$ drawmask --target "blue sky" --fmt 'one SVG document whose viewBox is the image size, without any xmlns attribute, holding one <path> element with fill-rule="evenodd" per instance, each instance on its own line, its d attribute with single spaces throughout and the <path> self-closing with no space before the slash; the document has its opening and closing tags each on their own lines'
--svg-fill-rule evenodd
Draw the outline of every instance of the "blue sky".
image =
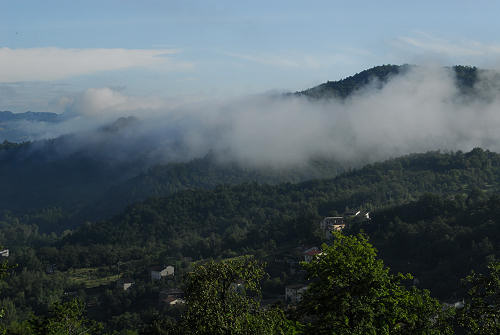
<svg viewBox="0 0 500 335">
<path fill-rule="evenodd" d="M 234 1 L 147 1 L 88 1 L 46 1 L 0 0 L 0 110 L 25 111 L 57 111 L 60 97 L 91 88 L 109 87 L 129 95 L 170 98 L 185 97 L 220 97 L 260 93 L 275 90 L 300 90 L 330 80 L 336 80 L 376 65 L 431 62 L 445 65 L 466 64 L 497 68 L 500 55 L 499 24 L 500 3 L 496 1 L 299 1 Z"/>
</svg>

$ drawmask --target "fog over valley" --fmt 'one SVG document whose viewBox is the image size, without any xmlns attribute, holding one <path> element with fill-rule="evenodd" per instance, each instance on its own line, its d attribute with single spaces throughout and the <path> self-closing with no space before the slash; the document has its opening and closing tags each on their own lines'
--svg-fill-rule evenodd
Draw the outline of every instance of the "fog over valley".
<svg viewBox="0 0 500 335">
<path fill-rule="evenodd" d="M 3 123 L 0 139 L 11 141 L 36 141 L 43 144 L 45 140 L 57 138 L 63 144 L 56 150 L 60 155 L 83 150 L 113 160 L 129 159 L 137 155 L 151 163 L 182 162 L 211 153 L 222 162 L 237 162 L 247 167 L 300 167 L 313 159 L 330 159 L 349 165 L 377 161 L 409 153 L 433 150 L 456 151 L 480 147 L 496 151 L 500 149 L 500 97 L 498 73 L 494 71 L 474 70 L 474 84 L 466 91 L 458 86 L 454 68 L 435 66 L 410 66 L 396 74 L 388 74 L 382 82 L 374 75 L 367 85 L 362 84 L 345 98 L 311 98 L 306 95 L 273 93 L 244 96 L 239 98 L 186 101 L 134 96 L 109 88 L 93 88 L 72 96 L 59 97 L 65 111 L 52 121 L 18 120 Z"/>
</svg>

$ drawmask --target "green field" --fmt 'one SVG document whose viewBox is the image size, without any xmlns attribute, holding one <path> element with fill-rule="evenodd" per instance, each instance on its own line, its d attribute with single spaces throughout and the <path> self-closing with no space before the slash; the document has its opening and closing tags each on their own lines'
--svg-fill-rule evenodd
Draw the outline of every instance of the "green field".
<svg viewBox="0 0 500 335">
<path fill-rule="evenodd" d="M 103 275 L 99 268 L 91 267 L 92 268 L 87 268 L 71 269 L 66 272 L 70 281 L 77 284 L 83 284 L 87 288 L 92 288 L 104 285 L 107 285 L 118 280 L 121 276 L 119 274 L 113 275 Z"/>
</svg>

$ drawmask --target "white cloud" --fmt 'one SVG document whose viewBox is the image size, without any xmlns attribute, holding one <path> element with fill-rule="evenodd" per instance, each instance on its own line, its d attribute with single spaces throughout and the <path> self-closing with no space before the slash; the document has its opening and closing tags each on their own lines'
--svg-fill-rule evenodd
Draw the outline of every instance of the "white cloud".
<svg viewBox="0 0 500 335">
<path fill-rule="evenodd" d="M 397 44 L 399 47 L 415 49 L 424 52 L 432 54 L 451 57 L 455 58 L 460 57 L 469 58 L 492 57 L 496 57 L 500 56 L 500 44 L 488 44 L 472 40 L 451 41 L 433 36 L 419 31 L 415 36 L 403 36 L 396 39 Z"/>
<path fill-rule="evenodd" d="M 0 48 L 0 82 L 42 81 L 63 79 L 73 76 L 89 74 L 101 71 L 109 71 L 140 67 L 152 68 L 165 71 L 180 70 L 187 70 L 193 67 L 192 63 L 175 60 L 170 56 L 179 52 L 177 50 L 167 49 L 158 50 L 150 49 L 68 49 L 47 47 L 49 48 L 32 48 L 20 49 Z"/>
<path fill-rule="evenodd" d="M 330 66 L 339 63 L 349 63 L 350 59 L 346 52 L 346 54 L 334 53 L 326 55 L 320 54 L 313 55 L 307 54 L 283 53 L 278 53 L 274 54 L 268 53 L 239 53 L 229 52 L 224 54 L 231 57 L 259 64 L 285 68 L 308 69 L 315 70 Z"/>
<path fill-rule="evenodd" d="M 432 150 L 469 150 L 477 146 L 500 152 L 500 92 L 496 86 L 498 71 L 480 76 L 478 85 L 481 89 L 481 97 L 463 99 L 455 83 L 454 73 L 449 68 L 422 66 L 413 68 L 403 74 L 393 77 L 381 89 L 376 85 L 369 85 L 344 101 L 330 100 L 315 101 L 302 97 L 286 97 L 261 95 L 232 99 L 189 101 L 184 103 L 168 99 L 134 96 L 108 88 L 93 88 L 60 101 L 68 114 L 74 116 L 63 123 L 31 125 L 32 138 L 43 138 L 108 124 L 121 116 L 135 116 L 141 121 L 127 133 L 127 142 L 121 136 L 118 142 L 125 148 L 146 145 L 155 148 L 155 157 L 170 159 L 174 150 L 176 159 L 188 159 L 201 156 L 211 151 L 223 159 L 241 162 L 246 166 L 296 166 L 318 157 L 332 157 L 342 162 L 369 162 L 413 152 Z M 100 140 L 87 135 L 90 141 Z"/>
<path fill-rule="evenodd" d="M 64 96 L 58 101 L 64 108 L 66 115 L 73 115 L 97 117 L 105 119 L 122 116 L 122 114 L 146 114 L 152 111 L 156 111 L 167 106 L 164 100 L 156 97 L 141 97 L 126 95 L 116 90 L 106 87 L 102 88 L 90 88 L 79 94 L 72 96 Z"/>
</svg>

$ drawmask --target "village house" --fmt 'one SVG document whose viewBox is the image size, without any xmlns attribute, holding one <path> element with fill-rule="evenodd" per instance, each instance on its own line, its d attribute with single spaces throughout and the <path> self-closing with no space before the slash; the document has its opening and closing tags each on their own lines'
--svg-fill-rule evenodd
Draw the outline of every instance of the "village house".
<svg viewBox="0 0 500 335">
<path fill-rule="evenodd" d="M 159 296 L 159 303 L 162 304 L 167 304 L 173 306 L 173 305 L 184 304 L 185 302 L 184 297 L 184 293 L 181 289 L 175 288 L 173 289 L 169 289 L 160 291 Z"/>
<path fill-rule="evenodd" d="M 464 308 L 465 304 L 465 302 L 463 299 L 462 301 L 458 301 L 453 303 L 448 303 L 444 302 L 442 305 L 442 310 L 445 310 L 451 308 L 457 309 L 461 309 Z"/>
<path fill-rule="evenodd" d="M 290 304 L 296 304 L 302 300 L 302 296 L 305 291 L 307 290 L 308 286 L 301 284 L 296 284 L 294 285 L 290 285 L 285 287 L 285 301 Z"/>
<path fill-rule="evenodd" d="M 344 218 L 355 218 L 359 219 L 370 220 L 370 214 L 371 213 L 358 210 L 351 210 L 353 211 L 348 211 L 344 213 Z"/>
<path fill-rule="evenodd" d="M 133 284 L 134 286 L 134 281 L 130 279 L 126 278 L 120 278 L 117 282 L 117 287 L 124 290 L 125 291 L 129 289 Z"/>
<path fill-rule="evenodd" d="M 329 239 L 332 237 L 331 232 L 336 231 L 341 231 L 345 228 L 345 224 L 344 219 L 342 216 L 337 216 L 333 217 L 325 217 L 320 223 L 320 228 L 323 232 L 324 233 L 326 238 Z"/>
<path fill-rule="evenodd" d="M 313 247 L 304 251 L 304 261 L 308 263 L 312 261 L 314 257 L 321 254 L 321 250 L 317 247 Z"/>
<path fill-rule="evenodd" d="M 156 266 L 151 268 L 150 270 L 151 280 L 160 280 L 165 277 L 170 276 L 174 276 L 174 267 L 169 265 L 170 266 Z"/>
<path fill-rule="evenodd" d="M 168 304 L 171 306 L 177 305 L 181 305 L 186 303 L 184 299 L 179 298 L 174 300 L 173 300 Z"/>
<path fill-rule="evenodd" d="M 344 213 L 344 217 L 355 217 L 361 214 L 361 211 L 359 210 L 349 210 L 351 211 L 347 211 Z"/>
<path fill-rule="evenodd" d="M 3 257 L 9 257 L 9 249 L 5 249 L 0 251 L 0 256 Z"/>
</svg>

